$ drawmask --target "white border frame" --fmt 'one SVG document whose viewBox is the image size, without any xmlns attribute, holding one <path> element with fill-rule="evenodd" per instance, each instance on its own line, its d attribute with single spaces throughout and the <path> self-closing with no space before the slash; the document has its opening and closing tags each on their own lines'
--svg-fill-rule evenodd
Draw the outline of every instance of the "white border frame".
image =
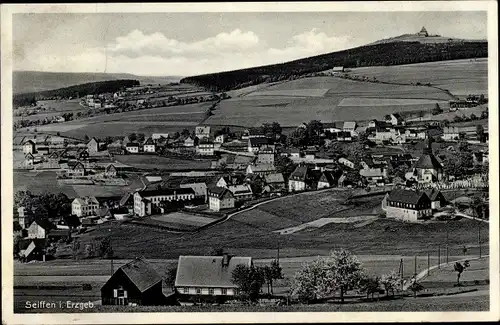
<svg viewBox="0 0 500 325">
<path fill-rule="evenodd" d="M 493 1 L 408 1 L 406 2 L 321 2 L 241 3 L 182 3 L 154 4 L 138 3 L 88 4 L 57 4 L 1 5 L 1 12 L 1 101 L 1 157 L 2 161 L 1 184 L 2 250 L 2 322 L 6 324 L 83 324 L 92 323 L 97 324 L 180 323 L 252 323 L 323 322 L 440 321 L 473 321 L 486 320 L 495 321 L 500 319 L 499 244 L 498 174 L 497 170 L 498 162 L 498 64 L 497 2 Z M 490 216 L 490 265 L 490 312 L 482 312 L 331 312 L 233 313 L 121 313 L 35 314 L 13 314 L 13 279 L 12 238 L 11 234 L 13 205 L 12 198 L 12 82 L 12 13 L 110 13 L 119 12 L 128 13 L 155 12 L 320 12 L 322 11 L 358 11 L 363 12 L 380 11 L 488 11 L 489 68 L 488 73 L 489 98 L 490 168 Z"/>
</svg>

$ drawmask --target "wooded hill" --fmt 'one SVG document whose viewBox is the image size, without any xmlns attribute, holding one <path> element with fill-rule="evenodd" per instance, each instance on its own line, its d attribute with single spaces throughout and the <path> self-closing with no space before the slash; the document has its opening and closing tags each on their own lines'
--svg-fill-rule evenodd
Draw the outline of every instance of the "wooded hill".
<svg viewBox="0 0 500 325">
<path fill-rule="evenodd" d="M 87 83 L 58 89 L 38 92 L 14 94 L 13 99 L 13 107 L 26 106 L 36 104 L 37 99 L 38 100 L 59 98 L 80 97 L 92 94 L 110 93 L 115 92 L 128 87 L 137 86 L 140 84 L 138 80 L 124 79 L 120 80 L 111 80 Z"/>
<path fill-rule="evenodd" d="M 292 61 L 284 63 L 224 72 L 201 75 L 183 78 L 180 82 L 204 87 L 212 91 L 226 91 L 245 87 L 265 82 L 272 82 L 289 79 L 307 74 L 328 70 L 336 66 L 341 66 L 348 68 L 371 66 L 384 66 L 450 60 L 488 57 L 488 43 L 484 41 L 471 41 L 465 42 L 455 41 L 453 42 L 424 44 L 420 42 L 393 42 L 363 46 L 355 48 Z"/>
</svg>

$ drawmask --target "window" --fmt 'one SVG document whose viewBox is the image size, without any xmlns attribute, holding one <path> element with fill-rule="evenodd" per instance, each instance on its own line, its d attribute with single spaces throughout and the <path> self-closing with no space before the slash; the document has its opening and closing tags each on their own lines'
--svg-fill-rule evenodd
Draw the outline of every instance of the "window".
<svg viewBox="0 0 500 325">
<path fill-rule="evenodd" d="M 214 288 L 209 288 L 209 293 L 210 295 L 214 295 Z"/>
<path fill-rule="evenodd" d="M 222 295 L 227 295 L 227 288 L 222 288 L 221 291 Z"/>
<path fill-rule="evenodd" d="M 183 293 L 185 294 L 189 293 L 189 288 L 185 287 L 183 289 Z"/>
<path fill-rule="evenodd" d="M 201 294 L 201 288 L 196 288 L 196 294 Z"/>
</svg>

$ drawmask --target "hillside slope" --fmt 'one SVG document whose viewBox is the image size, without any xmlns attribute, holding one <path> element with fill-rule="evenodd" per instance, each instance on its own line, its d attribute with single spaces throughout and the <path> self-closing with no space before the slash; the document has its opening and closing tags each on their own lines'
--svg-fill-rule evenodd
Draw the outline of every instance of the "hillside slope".
<svg viewBox="0 0 500 325">
<path fill-rule="evenodd" d="M 364 46 L 342 51 L 330 53 L 283 63 L 258 67 L 182 78 L 181 83 L 189 83 L 208 88 L 213 91 L 227 91 L 261 83 L 292 79 L 299 76 L 327 70 L 337 66 L 343 66 L 349 68 L 372 66 L 386 66 L 447 60 L 488 57 L 488 43 L 484 41 L 429 43 L 397 41 Z"/>
<path fill-rule="evenodd" d="M 72 73 L 52 72 L 30 71 L 13 71 L 13 94 L 38 92 L 43 91 L 63 88 L 76 85 L 87 83 L 103 81 L 125 79 L 132 79 L 137 80 L 142 84 L 158 84 L 158 83 L 162 84 L 174 82 L 177 82 L 182 78 L 173 76 L 157 77 L 136 76 L 132 74 L 120 73 Z"/>
</svg>

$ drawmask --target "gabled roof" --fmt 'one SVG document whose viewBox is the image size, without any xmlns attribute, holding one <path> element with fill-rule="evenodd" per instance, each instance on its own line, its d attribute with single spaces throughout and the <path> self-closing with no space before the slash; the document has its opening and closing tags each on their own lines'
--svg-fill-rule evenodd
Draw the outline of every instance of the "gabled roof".
<svg viewBox="0 0 500 325">
<path fill-rule="evenodd" d="M 154 140 L 153 142 L 152 138 L 148 138 L 144 143 L 144 145 L 155 145 Z"/>
<path fill-rule="evenodd" d="M 251 257 L 232 257 L 230 258 L 227 266 L 223 266 L 223 262 L 224 256 L 180 256 L 178 262 L 175 286 L 181 287 L 185 286 L 206 287 L 236 288 L 237 287 L 232 281 L 232 271 L 240 264 L 248 266 L 251 266 L 252 262 Z"/>
<path fill-rule="evenodd" d="M 35 145 L 35 144 L 32 140 L 28 140 L 24 142 L 23 141 L 23 145 L 30 144 L 31 145 Z"/>
<path fill-rule="evenodd" d="M 351 122 L 345 121 L 343 125 L 343 129 L 353 129 L 353 131 L 356 127 L 356 122 Z"/>
<path fill-rule="evenodd" d="M 128 143 L 127 142 L 126 147 L 139 147 L 139 144 L 137 143 Z"/>
<path fill-rule="evenodd" d="M 307 174 L 308 169 L 307 166 L 303 165 L 300 165 L 296 167 L 296 168 L 292 173 L 290 176 L 290 179 L 293 180 L 300 180 L 305 181 Z"/>
<path fill-rule="evenodd" d="M 221 199 L 226 196 L 229 195 L 230 197 L 234 197 L 234 196 L 231 191 L 230 192 L 227 188 L 217 187 L 213 187 L 208 190 L 209 194 L 213 194 L 217 196 L 217 198 Z"/>
<path fill-rule="evenodd" d="M 84 197 L 80 198 L 78 197 L 73 200 L 74 203 L 75 201 L 82 205 L 95 204 L 99 204 L 98 200 L 94 197 L 92 196 L 88 196 L 90 197 Z"/>
<path fill-rule="evenodd" d="M 136 259 L 124 265 L 116 271 L 121 270 L 139 290 L 141 292 L 143 292 L 150 288 L 157 283 L 162 281 L 161 277 L 151 265 L 141 258 L 136 258 Z"/>
<path fill-rule="evenodd" d="M 249 138 L 249 143 L 251 147 L 255 147 L 265 145 L 269 143 L 268 139 L 266 138 L 261 137 L 258 137 L 254 138 Z"/>
<path fill-rule="evenodd" d="M 126 205 L 126 204 L 130 199 L 132 196 L 130 192 L 128 192 L 124 194 L 120 200 L 119 205 L 122 206 Z"/>
<path fill-rule="evenodd" d="M 324 171 L 319 179 L 319 182 L 326 183 L 327 183 L 331 186 L 335 184 L 335 181 L 334 176 L 331 172 L 327 171 Z"/>
<path fill-rule="evenodd" d="M 116 172 L 116 167 L 112 164 L 110 164 L 106 166 L 105 171 L 107 172 L 112 169 L 114 169 Z"/>
<path fill-rule="evenodd" d="M 229 185 L 228 188 L 234 196 L 240 195 L 253 194 L 251 187 L 247 184 L 244 184 L 240 185 Z"/>
<path fill-rule="evenodd" d="M 426 195 L 432 200 L 430 201 L 435 201 L 441 199 L 439 198 L 444 198 L 444 197 L 440 191 L 434 188 L 427 190 L 425 190 Z"/>
<path fill-rule="evenodd" d="M 42 228 L 46 230 L 50 230 L 55 228 L 55 227 L 51 222 L 46 219 L 38 219 L 33 221 L 30 226 L 35 223 Z"/>
<path fill-rule="evenodd" d="M 389 195 L 388 200 L 391 201 L 410 204 L 417 204 L 421 199 L 425 199 L 429 200 L 428 196 L 423 192 L 419 192 L 411 190 L 403 189 L 395 189 L 391 191 Z"/>
</svg>

